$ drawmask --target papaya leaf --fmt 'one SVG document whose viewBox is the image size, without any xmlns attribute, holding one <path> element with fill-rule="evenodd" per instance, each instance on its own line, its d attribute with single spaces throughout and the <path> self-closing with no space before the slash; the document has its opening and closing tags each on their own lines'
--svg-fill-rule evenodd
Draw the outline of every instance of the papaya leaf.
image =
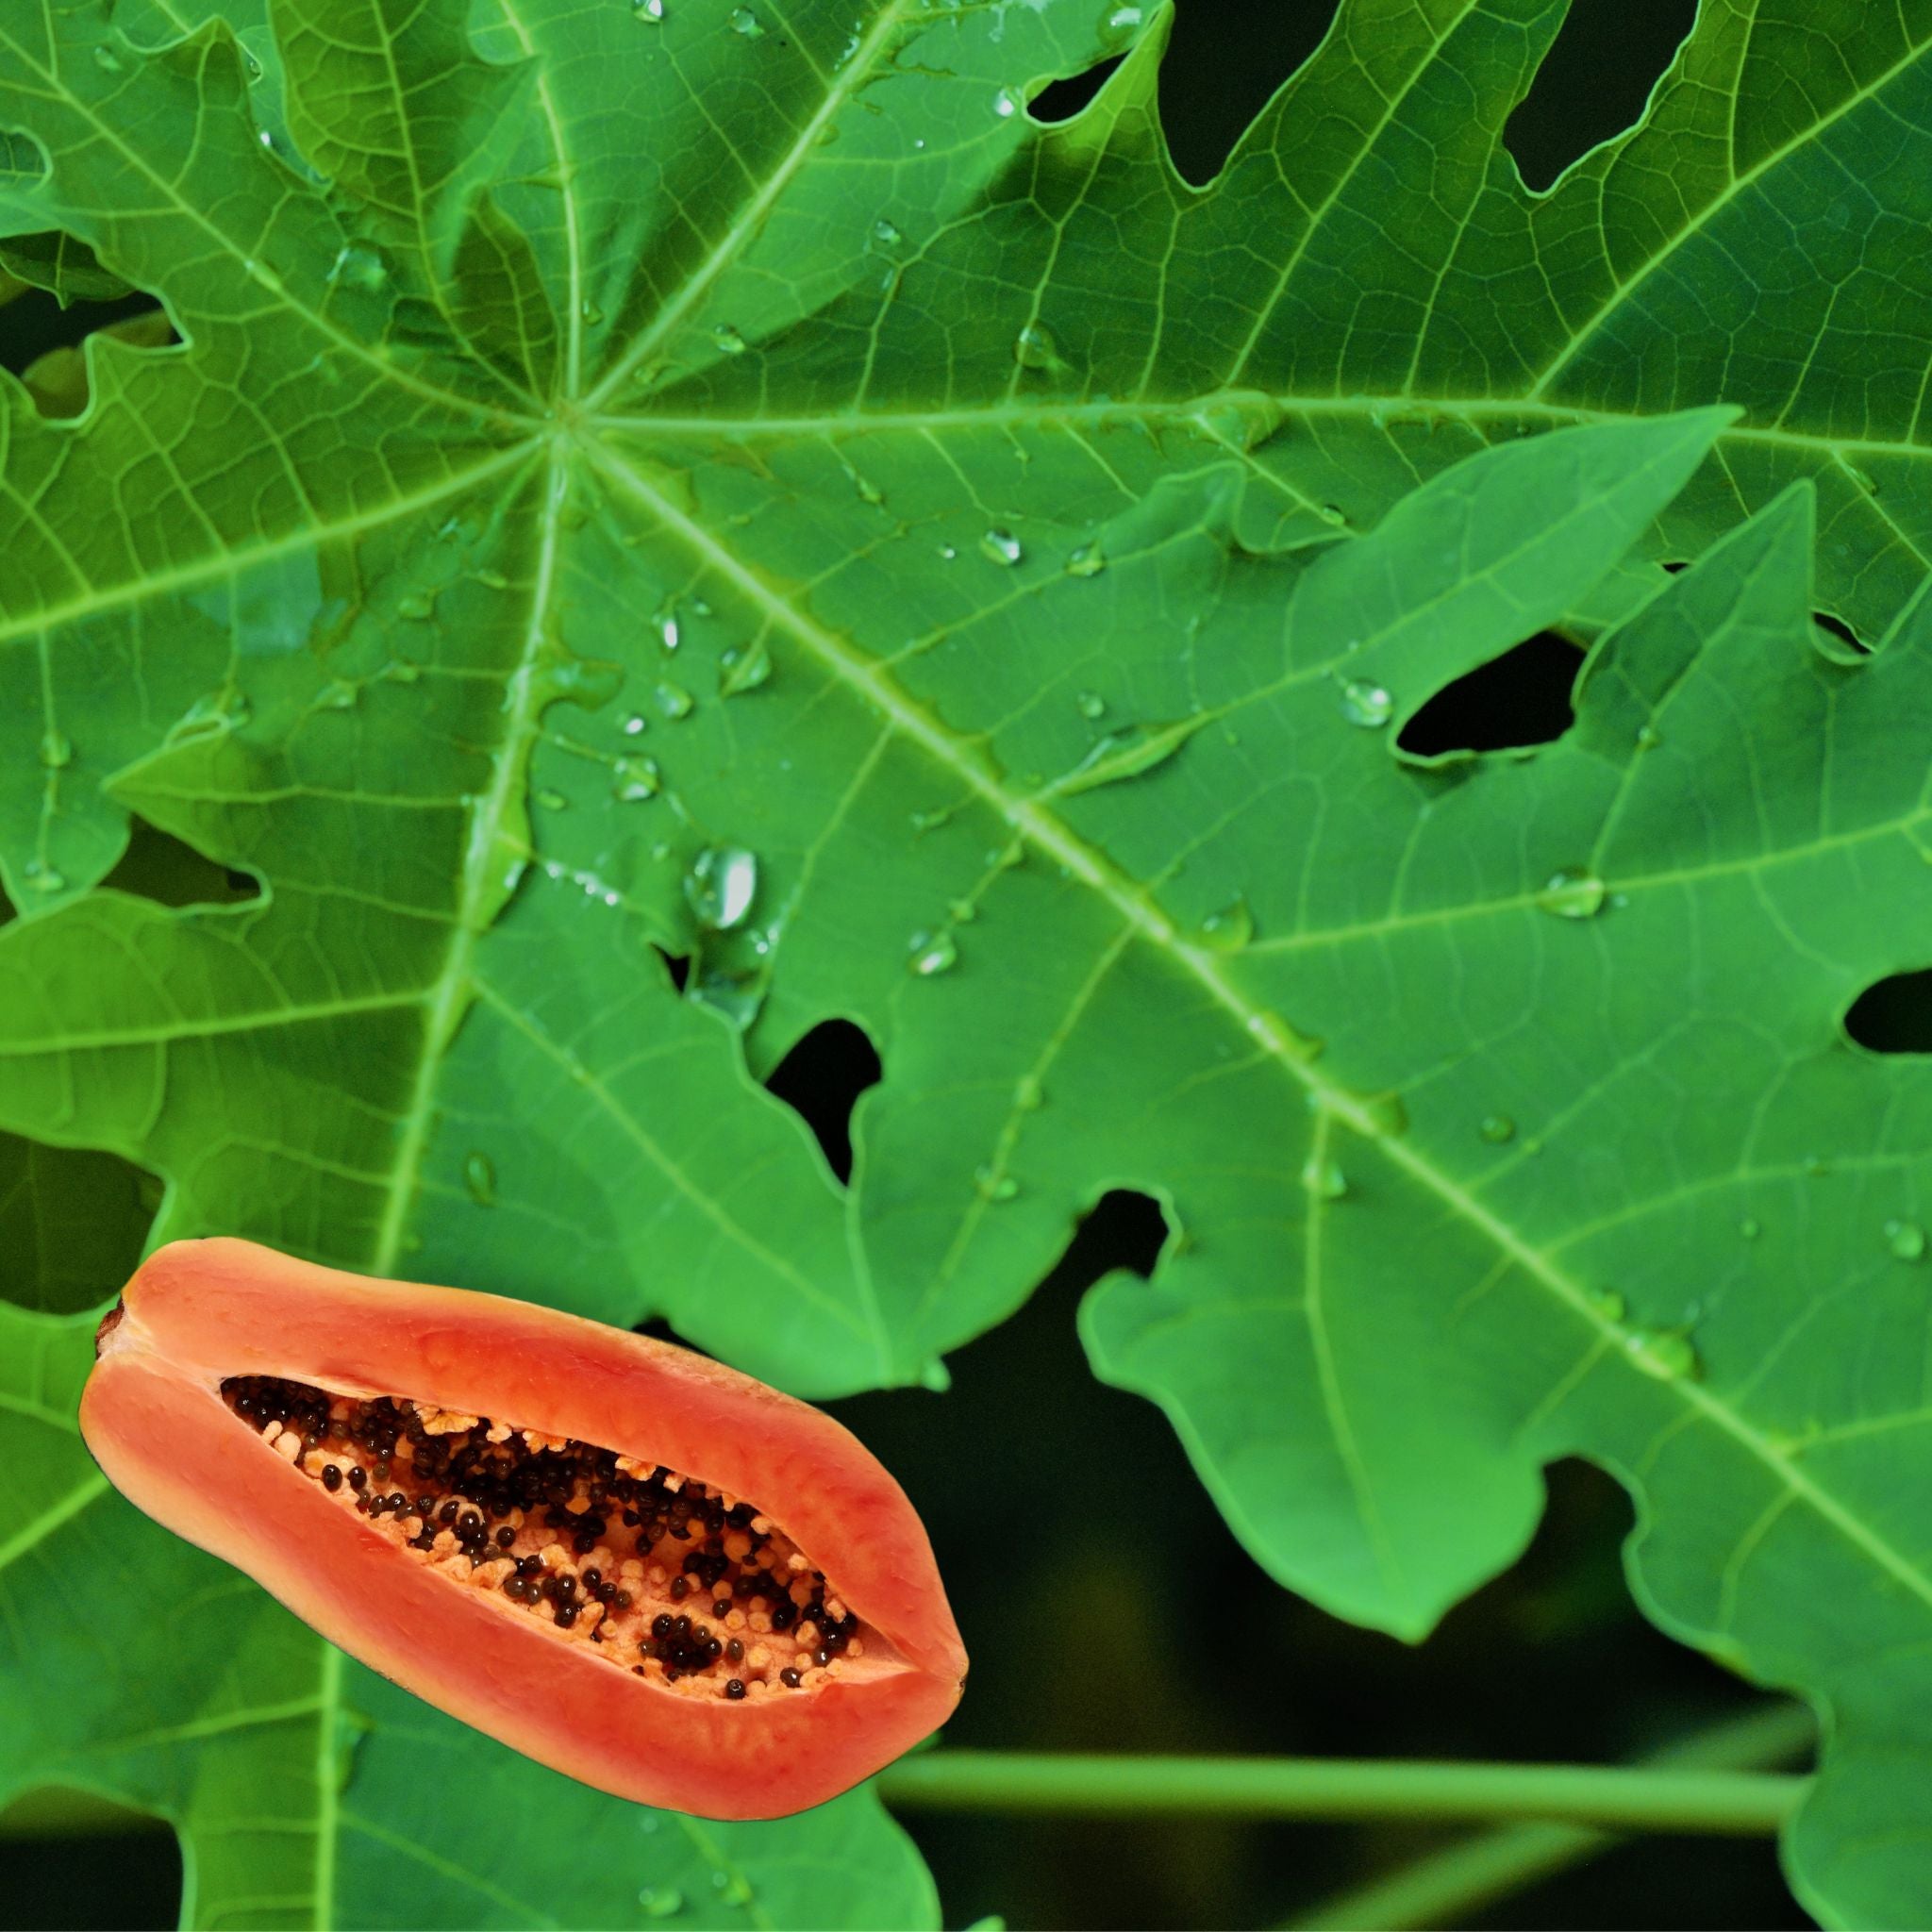
<svg viewBox="0 0 1932 1932">
<path fill-rule="evenodd" d="M 1499 142 L 1565 11 L 1562 0 L 1357 0 L 1202 192 L 1175 176 L 1155 112 L 1167 8 L 905 0 L 294 0 L 198 7 L 47 0 L 0 15 L 0 225 L 12 275 L 52 258 L 155 294 L 181 341 L 99 335 L 49 394 L 0 385 L 0 879 L 22 915 L 0 934 L 0 1130 L 136 1164 L 166 1185 L 151 1237 L 237 1231 L 336 1263 L 509 1290 L 626 1323 L 658 1312 L 702 1345 L 808 1393 L 912 1380 L 1019 1304 L 1102 1188 L 1124 1178 L 1161 1197 L 1174 1235 L 1151 1285 L 1104 1285 L 1084 1316 L 1095 1365 L 1164 1404 L 1229 1520 L 1273 1574 L 1345 1614 L 1412 1637 L 1523 1545 L 1550 1456 L 1596 1456 L 1643 1498 L 1636 1588 L 1666 1627 L 1832 1709 L 1826 1773 L 1791 1841 L 1800 1892 L 1829 1918 L 1910 1919 L 1931 1824 L 1920 1665 L 1932 1587 L 1919 1537 L 1920 1079 L 1849 1047 L 1837 1018 L 1865 983 L 1924 958 L 1924 377 L 1932 18 L 1922 6 L 1706 8 L 1641 126 L 1531 196 Z M 1396 733 L 1441 688 L 1548 625 L 1597 638 L 1571 735 L 1534 758 L 1407 759 Z M 831 1015 L 864 1025 L 886 1069 L 857 1112 L 849 1190 L 760 1077 Z M 93 1512 L 183 1591 L 232 1589 L 92 1495 L 72 1441 L 36 1448 L 52 1476 L 25 1569 L 91 1560 Z M 94 1699 L 29 1703 L 1 1763 L 112 1748 L 114 1672 L 90 1661 Z M 182 899 L 120 871 L 133 821 L 260 890 Z M 323 1896 L 315 1854 L 241 1837 L 223 1903 Z M 255 1597 L 236 1594 L 277 1672 L 341 1715 L 341 1681 Z M 1026 107 L 1047 79 L 1125 55 L 1086 111 L 1047 127 Z M 181 1694 L 189 1725 L 223 1723 L 233 1642 Z M 1867 662 L 1820 655 L 1814 608 L 1889 644 Z M 211 1769 L 208 1803 L 238 1809 L 255 1779 Z M 145 1772 L 114 1787 L 185 1815 Z"/>
</svg>

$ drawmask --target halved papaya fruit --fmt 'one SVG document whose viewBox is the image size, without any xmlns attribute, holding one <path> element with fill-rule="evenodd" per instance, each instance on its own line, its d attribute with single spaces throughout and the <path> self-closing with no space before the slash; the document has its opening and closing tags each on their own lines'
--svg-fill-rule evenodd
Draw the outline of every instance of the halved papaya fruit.
<svg viewBox="0 0 1932 1932">
<path fill-rule="evenodd" d="M 83 1438 L 108 1477 L 141 1510 L 245 1572 L 339 1647 L 439 1707 L 557 1770 L 627 1799 L 724 1820 L 782 1816 L 825 1800 L 871 1774 L 937 1727 L 957 1705 L 968 1664 L 923 1525 L 896 1481 L 845 1428 L 817 1409 L 689 1350 L 506 1297 L 355 1276 L 229 1238 L 173 1242 L 146 1260 L 103 1324 L 79 1413 Z"/>
</svg>

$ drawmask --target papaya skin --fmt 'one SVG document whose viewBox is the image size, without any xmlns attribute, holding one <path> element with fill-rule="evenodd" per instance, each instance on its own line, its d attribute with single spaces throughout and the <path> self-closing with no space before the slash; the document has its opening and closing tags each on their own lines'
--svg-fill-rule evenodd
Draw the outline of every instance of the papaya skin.
<svg viewBox="0 0 1932 1932">
<path fill-rule="evenodd" d="M 846 1790 L 939 1727 L 958 1703 L 968 1663 L 924 1528 L 899 1485 L 855 1438 L 831 1417 L 733 1370 L 674 1345 L 506 1297 L 357 1276 L 230 1238 L 170 1243 L 142 1265 L 103 1326 L 79 1409 L 82 1437 L 109 1481 L 148 1516 L 246 1573 L 339 1648 L 441 1708 L 562 1774 L 639 1803 L 732 1821 L 790 1815 Z M 305 1382 L 348 1397 L 404 1396 L 650 1460 L 756 1504 L 811 1558 L 867 1628 L 866 1655 L 803 1690 L 735 1701 L 691 1697 L 617 1667 L 593 1646 L 415 1559 L 240 1422 L 221 1393 L 225 1378 L 253 1375 Z"/>
</svg>

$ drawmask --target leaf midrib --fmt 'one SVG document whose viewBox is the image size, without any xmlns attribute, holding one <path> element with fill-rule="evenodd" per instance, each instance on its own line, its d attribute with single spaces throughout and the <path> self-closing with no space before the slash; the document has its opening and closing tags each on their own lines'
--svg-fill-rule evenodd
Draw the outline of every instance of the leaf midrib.
<svg viewBox="0 0 1932 1932">
<path fill-rule="evenodd" d="M 1385 1159 L 1474 1230 L 1527 1277 L 1541 1284 L 1630 1374 L 1658 1387 L 1623 1347 L 1625 1330 L 1605 1315 L 1585 1288 L 1404 1139 L 1388 1135 L 1368 1106 L 1311 1065 L 1302 1042 L 1278 1016 L 1254 1005 L 1229 976 L 1221 956 L 1190 943 L 1150 897 L 1034 799 L 1016 796 L 937 719 L 910 701 L 879 666 L 802 614 L 605 444 L 586 442 L 587 457 L 615 488 L 629 495 L 691 548 L 901 734 L 1006 819 L 1021 836 L 1105 902 L 1159 956 L 1198 984 L 1245 1038 L 1257 1043 L 1319 1111 L 1377 1147 Z M 1695 1380 L 1680 1378 L 1666 1385 L 1685 1407 L 1685 1420 L 1702 1419 L 1727 1435 L 1829 1524 L 1930 1608 L 1932 1579 L 1802 1470 L 1763 1434 Z"/>
</svg>

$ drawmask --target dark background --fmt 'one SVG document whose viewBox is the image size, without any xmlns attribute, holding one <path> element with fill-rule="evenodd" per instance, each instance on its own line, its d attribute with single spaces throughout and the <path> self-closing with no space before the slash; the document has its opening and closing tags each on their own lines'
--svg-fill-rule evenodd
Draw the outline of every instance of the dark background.
<svg viewBox="0 0 1932 1932">
<path fill-rule="evenodd" d="M 1523 1563 L 1455 1611 L 1428 1642 L 1413 1648 L 1331 1620 L 1275 1587 L 1234 1542 L 1156 1409 L 1091 1380 L 1074 1332 L 1079 1294 L 1110 1268 L 1151 1268 L 1163 1230 L 1150 1201 L 1115 1193 L 1081 1227 L 1061 1264 L 1018 1317 L 954 1358 L 951 1392 L 892 1391 L 833 1406 L 902 1478 L 929 1526 L 974 1664 L 972 1691 L 946 1734 L 950 1743 L 998 1748 L 1610 1760 L 1641 1752 L 1761 1701 L 1718 1668 L 1656 1634 L 1633 1612 L 1620 1570 L 1630 1507 L 1608 1478 L 1577 1464 L 1553 1471 L 1548 1518 Z M 1208 1820 L 1108 1824 L 919 1815 L 908 1824 L 937 1875 L 950 1925 L 997 1912 L 1021 1927 L 1268 1926 L 1448 1840 L 1425 1828 L 1260 1825 Z M 1467 1922 L 1487 1926 L 1803 1926 L 1767 1842 L 1650 1839 L 1616 1851 Z M 1696 0 L 1579 0 L 1507 138 L 1527 180 L 1541 188 L 1587 147 L 1630 125 L 1692 20 Z M 1247 121 L 1322 38 L 1334 0 L 1182 0 L 1161 95 L 1175 159 L 1191 180 L 1210 177 Z M 150 1833 L 76 1843 L 5 1843 L 0 1926 L 171 1926 L 180 1874 L 171 1836 Z M 1546 636 L 1444 694 L 1405 734 L 1414 751 L 1544 741 L 1566 725 L 1576 647 Z M 774 1075 L 773 1087 L 810 1118 L 837 1160 L 851 1100 L 878 1072 L 863 1036 L 840 1024 L 819 1029 Z M 14 370 L 130 307 L 58 306 L 31 295 L 0 311 L 0 361 Z M 1887 1046 L 1924 1045 L 1925 1001 L 1894 981 Z M 1044 119 L 1076 111 L 1099 75 L 1055 87 L 1034 108 Z"/>
</svg>

